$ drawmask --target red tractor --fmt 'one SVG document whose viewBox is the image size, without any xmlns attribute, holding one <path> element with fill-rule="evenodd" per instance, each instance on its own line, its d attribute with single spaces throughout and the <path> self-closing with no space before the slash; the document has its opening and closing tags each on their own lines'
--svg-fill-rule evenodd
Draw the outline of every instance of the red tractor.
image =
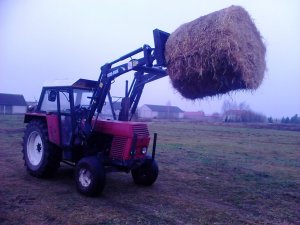
<svg viewBox="0 0 300 225">
<path fill-rule="evenodd" d="M 32 176 L 39 177 L 47 177 L 54 174 L 62 162 L 75 167 L 75 178 L 78 191 L 85 195 L 91 196 L 101 193 L 105 185 L 105 175 L 107 171 L 118 171 L 131 172 L 135 184 L 150 186 L 156 181 L 158 174 L 158 166 L 155 160 L 156 134 L 154 136 L 152 154 L 148 154 L 150 138 L 147 124 L 139 122 L 130 122 L 137 108 L 144 86 L 148 83 L 163 77 L 167 75 L 164 56 L 164 47 L 169 34 L 157 29 L 153 31 L 155 48 L 146 45 L 127 54 L 112 62 L 101 67 L 101 72 L 98 81 L 81 79 L 70 85 L 44 86 L 37 106 L 25 114 L 24 121 L 27 125 L 23 139 L 23 156 L 27 169 Z M 130 71 L 134 71 L 133 80 L 129 88 L 127 81 L 125 95 L 122 99 L 120 112 L 118 118 L 115 112 L 114 105 L 110 91 L 111 85 L 116 78 Z M 113 120 L 109 120 L 101 118 L 103 108 L 106 103 L 111 109 Z M 120 62 L 129 59 L 129 61 L 120 65 L 114 65 Z M 143 57 L 136 59 L 132 59 L 139 54 Z"/>
</svg>

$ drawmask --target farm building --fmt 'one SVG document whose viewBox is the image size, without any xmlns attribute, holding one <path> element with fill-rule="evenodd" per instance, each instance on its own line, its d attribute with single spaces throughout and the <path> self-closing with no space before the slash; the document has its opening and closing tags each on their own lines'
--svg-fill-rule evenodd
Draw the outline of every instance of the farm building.
<svg viewBox="0 0 300 225">
<path fill-rule="evenodd" d="M 21 114 L 25 113 L 27 109 L 27 105 L 23 95 L 14 94 L 10 94 L 0 93 L 0 114 Z"/>
<path fill-rule="evenodd" d="M 184 111 L 179 108 L 180 107 L 174 106 L 170 106 L 152 105 L 146 104 L 142 106 L 141 106 L 139 110 L 139 117 L 142 118 L 147 118 L 170 119 L 180 119 L 184 117 Z"/>
<path fill-rule="evenodd" d="M 203 118 L 205 115 L 203 111 L 199 111 L 197 112 L 184 112 L 184 117 L 185 119 L 198 120 L 203 119 Z"/>
<path fill-rule="evenodd" d="M 106 102 L 102 109 L 102 113 L 101 114 L 102 118 L 107 119 L 113 119 L 113 115 L 110 103 L 108 102 Z M 113 102 L 113 107 L 116 117 L 117 119 L 118 117 L 118 116 L 121 110 L 121 102 Z"/>
</svg>

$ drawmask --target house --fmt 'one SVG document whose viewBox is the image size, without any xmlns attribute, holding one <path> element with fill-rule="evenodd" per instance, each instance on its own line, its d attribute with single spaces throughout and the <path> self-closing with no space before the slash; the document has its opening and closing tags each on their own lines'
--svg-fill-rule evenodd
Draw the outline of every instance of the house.
<svg viewBox="0 0 300 225">
<path fill-rule="evenodd" d="M 196 112 L 184 112 L 184 118 L 186 119 L 195 120 L 199 120 L 203 119 L 203 118 L 205 115 L 203 111 L 200 111 Z"/>
<path fill-rule="evenodd" d="M 23 95 L 14 94 L 10 94 L 0 93 L 0 114 L 21 114 L 25 113 L 27 109 L 27 105 Z"/>
<path fill-rule="evenodd" d="M 184 117 L 184 111 L 179 108 L 180 107 L 174 106 L 168 106 L 154 105 L 146 104 L 142 106 L 141 106 L 138 113 L 140 118 L 146 118 L 153 119 L 151 118 L 166 119 L 180 119 Z"/>
<path fill-rule="evenodd" d="M 113 115 L 110 103 L 108 102 L 106 102 L 103 107 L 102 110 L 101 117 L 104 119 L 113 119 Z M 114 112 L 116 116 L 117 119 L 118 117 L 118 116 L 121 110 L 121 102 L 113 102 L 113 106 Z"/>
</svg>

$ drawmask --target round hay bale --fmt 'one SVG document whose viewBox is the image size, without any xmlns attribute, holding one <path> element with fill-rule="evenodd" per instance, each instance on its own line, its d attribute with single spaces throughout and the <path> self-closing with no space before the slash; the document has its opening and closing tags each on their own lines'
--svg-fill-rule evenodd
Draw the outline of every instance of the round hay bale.
<svg viewBox="0 0 300 225">
<path fill-rule="evenodd" d="M 173 85 L 184 97 L 191 99 L 201 98 L 226 93 L 233 90 L 244 89 L 256 89 L 262 82 L 266 68 L 265 57 L 266 50 L 260 34 L 246 10 L 238 6 L 231 6 L 231 7 L 217 11 L 180 26 L 171 34 L 166 43 L 165 50 L 165 55 L 167 66 L 167 70 Z"/>
</svg>

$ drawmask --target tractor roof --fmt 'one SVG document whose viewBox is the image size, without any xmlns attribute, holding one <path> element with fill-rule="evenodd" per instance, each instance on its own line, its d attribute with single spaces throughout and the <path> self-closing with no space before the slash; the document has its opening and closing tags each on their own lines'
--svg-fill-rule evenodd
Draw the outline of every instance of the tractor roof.
<svg viewBox="0 0 300 225">
<path fill-rule="evenodd" d="M 43 86 L 46 87 L 70 87 L 88 89 L 92 89 L 96 87 L 97 85 L 97 81 L 90 80 L 84 79 L 66 79 L 64 80 L 60 80 L 46 81 Z"/>
</svg>

